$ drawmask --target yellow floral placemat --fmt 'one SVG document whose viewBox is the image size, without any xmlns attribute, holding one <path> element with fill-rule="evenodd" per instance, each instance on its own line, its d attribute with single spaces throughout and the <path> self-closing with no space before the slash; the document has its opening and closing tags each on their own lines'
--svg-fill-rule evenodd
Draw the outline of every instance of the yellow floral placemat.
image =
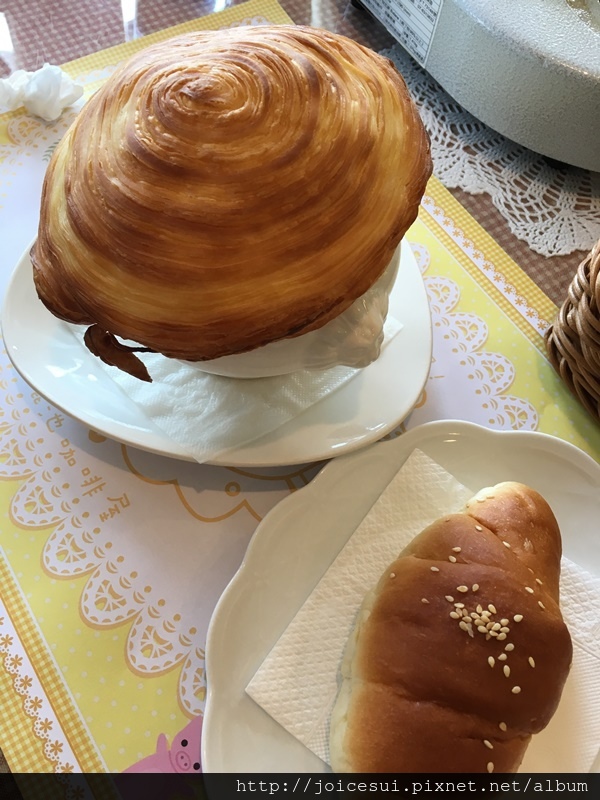
<svg viewBox="0 0 600 800">
<path fill-rule="evenodd" d="M 50 405 L 21 380 L 4 353 L 0 355 L 0 701 L 3 711 L 1 747 L 13 772 L 96 772 L 197 770 L 205 695 L 204 649 L 207 625 L 219 595 L 237 569 L 256 525 L 276 503 L 312 479 L 318 466 L 247 470 L 184 463 L 145 453 L 101 437 Z M 407 235 L 423 275 L 431 307 L 434 339 L 431 373 L 417 407 L 393 435 L 423 422 L 445 418 L 466 419 L 492 428 L 543 431 L 573 442 L 597 459 L 600 455 L 600 429 L 570 395 L 545 358 L 542 333 L 557 309 L 435 179 L 431 178 L 419 217 Z M 36 222 L 28 208 L 36 208 L 48 155 L 68 125 L 69 113 L 55 125 L 43 125 L 16 111 L 0 119 L 0 214 L 24 251 Z M 291 21 L 272 0 L 252 0 L 248 3 L 73 62 L 66 68 L 91 91 L 126 55 L 156 39 L 195 28 Z"/>
<path fill-rule="evenodd" d="M 409 427 L 434 418 L 453 418 L 469 420 L 492 428 L 538 430 L 572 442 L 597 460 L 600 456 L 600 427 L 577 402 L 551 367 L 546 357 L 543 334 L 558 310 L 542 291 L 515 263 L 436 179 L 431 178 L 418 218 L 408 234 L 421 267 L 429 296 L 434 328 L 434 342 L 432 368 L 424 394 L 424 402 L 410 415 Z M 437 383 L 444 380 L 458 383 L 464 389 L 455 393 L 436 390 Z"/>
</svg>

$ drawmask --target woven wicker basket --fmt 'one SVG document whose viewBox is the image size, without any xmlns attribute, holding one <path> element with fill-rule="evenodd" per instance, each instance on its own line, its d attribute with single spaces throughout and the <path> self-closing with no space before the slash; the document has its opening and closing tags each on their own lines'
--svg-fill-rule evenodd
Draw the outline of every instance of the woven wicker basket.
<svg viewBox="0 0 600 800">
<path fill-rule="evenodd" d="M 567 298 L 563 304 L 556 319 L 545 334 L 547 351 L 552 364 L 573 393 L 596 419 L 600 419 L 600 241 L 598 241 L 590 253 L 580 265 L 570 285 Z"/>
</svg>

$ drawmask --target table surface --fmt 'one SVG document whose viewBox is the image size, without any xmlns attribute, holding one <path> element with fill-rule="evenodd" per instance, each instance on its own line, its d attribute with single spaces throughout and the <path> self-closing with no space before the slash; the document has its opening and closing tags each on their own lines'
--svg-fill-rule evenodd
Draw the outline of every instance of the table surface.
<svg viewBox="0 0 600 800">
<path fill-rule="evenodd" d="M 60 64 L 120 43 L 203 15 L 239 4 L 243 0 L 182 0 L 165 2 L 157 0 L 84 0 L 74 3 L 69 0 L 54 0 L 51 4 L 41 0 L 4 0 L 3 9 L 9 27 L 14 53 L 0 53 L 0 77 L 17 68 L 34 70 L 46 63 Z M 512 234 L 504 218 L 485 194 L 474 196 L 459 189 L 450 189 L 457 199 L 550 298 L 557 306 L 562 303 L 577 267 L 586 254 L 578 251 L 565 256 L 545 257 L 536 253 Z M 393 45 L 395 41 L 382 25 L 365 11 L 344 0 L 283 0 L 280 4 L 296 24 L 310 24 L 349 36 L 378 51 Z"/>
<path fill-rule="evenodd" d="M 121 444 L 59 411 L 17 376 L 5 352 L 0 357 L 0 700 L 7 724 L 0 742 L 14 771 L 118 771 L 159 756 L 157 737 L 174 742 L 185 729 L 197 746 L 206 692 L 204 653 L 206 628 L 216 601 L 238 567 L 258 524 L 277 503 L 313 479 L 322 464 L 243 469 L 177 461 Z M 418 220 L 406 236 L 424 280 L 431 312 L 433 336 L 432 370 L 416 407 L 389 437 L 433 420 L 459 419 L 497 430 L 540 431 L 569 441 L 600 461 L 600 428 L 571 397 L 545 357 L 542 335 L 584 254 L 552 259 L 540 257 L 513 236 L 488 196 L 445 190 L 435 178 L 429 183 Z M 60 64 L 238 4 L 184 0 L 53 0 L 5 0 L 0 20 L 7 22 L 13 49 L 6 49 L 0 26 L 0 57 L 4 75 L 17 68 L 34 69 L 46 62 Z M 49 126 L 15 115 L 4 121 L 0 139 L 0 223 L 22 253 L 34 229 L 46 157 L 68 124 Z M 350 36 L 380 51 L 394 42 L 372 17 L 342 0 L 281 0 L 280 4 L 294 22 L 318 25 Z M 0 277 L 7 277 L 15 263 L 6 258 L 5 236 Z M 114 53 L 99 59 L 100 68 L 114 65 Z"/>
</svg>

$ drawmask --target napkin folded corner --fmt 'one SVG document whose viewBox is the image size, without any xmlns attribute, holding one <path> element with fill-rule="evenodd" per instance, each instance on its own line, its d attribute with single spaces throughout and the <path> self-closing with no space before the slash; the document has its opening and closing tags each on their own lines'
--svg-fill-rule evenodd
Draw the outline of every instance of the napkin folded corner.
<svg viewBox="0 0 600 800">
<path fill-rule="evenodd" d="M 329 758 L 328 737 L 330 715 L 337 692 L 339 665 L 358 610 L 366 593 L 378 580 L 383 570 L 415 535 L 441 515 L 461 508 L 473 493 L 452 477 L 438 464 L 419 450 L 414 450 L 372 507 L 299 611 L 247 687 L 246 692 L 287 730 L 327 763 Z"/>
</svg>

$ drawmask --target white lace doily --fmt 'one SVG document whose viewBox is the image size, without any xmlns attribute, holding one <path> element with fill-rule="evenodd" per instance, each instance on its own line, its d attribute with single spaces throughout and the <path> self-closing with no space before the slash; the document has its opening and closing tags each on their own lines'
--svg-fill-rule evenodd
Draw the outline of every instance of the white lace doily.
<svg viewBox="0 0 600 800">
<path fill-rule="evenodd" d="M 431 137 L 435 176 L 448 188 L 459 188 L 472 194 L 488 193 L 516 237 L 526 242 L 531 249 L 544 256 L 566 255 L 578 250 L 588 251 L 600 238 L 600 174 L 565 165 L 557 164 L 495 132 L 464 109 L 423 69 L 416 64 L 399 44 L 381 53 L 396 64 L 419 107 L 423 121 Z"/>
</svg>

